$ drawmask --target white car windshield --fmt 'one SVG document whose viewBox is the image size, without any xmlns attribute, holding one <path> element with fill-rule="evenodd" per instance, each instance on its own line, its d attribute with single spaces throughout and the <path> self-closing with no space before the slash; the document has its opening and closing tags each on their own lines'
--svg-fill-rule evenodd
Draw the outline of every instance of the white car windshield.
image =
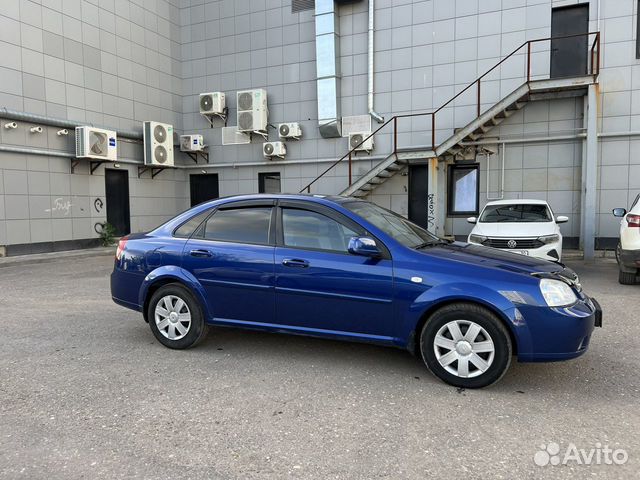
<svg viewBox="0 0 640 480">
<path fill-rule="evenodd" d="M 552 218 L 547 206 L 543 204 L 506 204 L 502 205 L 487 205 L 478 221 L 485 223 L 514 223 L 525 222 L 529 223 L 534 222 L 551 222 Z"/>
</svg>

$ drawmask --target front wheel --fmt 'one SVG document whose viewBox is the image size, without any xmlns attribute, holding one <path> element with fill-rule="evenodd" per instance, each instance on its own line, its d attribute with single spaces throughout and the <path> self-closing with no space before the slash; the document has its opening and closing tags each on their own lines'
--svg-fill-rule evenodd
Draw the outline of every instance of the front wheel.
<svg viewBox="0 0 640 480">
<path fill-rule="evenodd" d="M 635 285 L 636 283 L 636 278 L 637 276 L 636 272 L 625 272 L 621 270 L 619 270 L 619 283 L 623 285 Z"/>
<path fill-rule="evenodd" d="M 438 310 L 429 317 L 421 333 L 420 346 L 423 360 L 431 372 L 444 381 L 455 386 L 465 388 L 481 388 L 497 382 L 506 372 L 511 362 L 512 346 L 508 331 L 501 321 L 491 312 L 484 308 L 474 304 L 458 303 L 445 306 Z"/>
<path fill-rule="evenodd" d="M 207 328 L 198 302 L 188 289 L 181 285 L 174 283 L 162 287 L 154 293 L 149 303 L 148 312 L 149 325 L 155 337 L 165 346 L 175 349 L 184 349 L 194 346 L 206 335 Z"/>
</svg>

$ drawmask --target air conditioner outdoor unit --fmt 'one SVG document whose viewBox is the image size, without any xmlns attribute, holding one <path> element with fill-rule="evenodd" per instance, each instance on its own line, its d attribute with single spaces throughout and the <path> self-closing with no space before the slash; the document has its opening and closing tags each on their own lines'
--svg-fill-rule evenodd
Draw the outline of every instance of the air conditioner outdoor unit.
<svg viewBox="0 0 640 480">
<path fill-rule="evenodd" d="M 267 94 L 265 89 L 255 89 L 253 90 L 237 91 L 237 123 L 238 131 L 243 132 L 265 132 L 267 129 L 268 116 L 267 101 Z"/>
<path fill-rule="evenodd" d="M 117 139 L 116 132 L 87 126 L 75 127 L 76 153 L 76 158 L 89 158 L 110 161 L 117 161 Z"/>
<path fill-rule="evenodd" d="M 356 132 L 349 134 L 349 149 L 355 149 L 355 151 L 362 151 L 371 152 L 374 147 L 374 140 L 372 135 L 370 138 L 371 132 L 365 132 L 355 133 Z M 363 142 L 363 139 L 367 138 L 368 136 L 369 138 Z"/>
<path fill-rule="evenodd" d="M 202 135 L 180 135 L 180 150 L 183 152 L 198 152 L 204 150 L 204 143 Z"/>
<path fill-rule="evenodd" d="M 145 121 L 143 125 L 144 155 L 144 161 L 145 165 L 172 167 L 174 164 L 173 139 L 173 126 L 152 121 Z"/>
<path fill-rule="evenodd" d="M 264 156 L 268 158 L 277 157 L 284 158 L 286 154 L 286 146 L 283 142 L 277 141 L 275 142 L 267 142 L 263 143 L 263 152 Z"/>
<path fill-rule="evenodd" d="M 280 138 L 285 139 L 299 139 L 302 135 L 302 131 L 300 126 L 298 122 L 294 123 L 283 123 L 278 126 L 278 133 Z"/>
<path fill-rule="evenodd" d="M 224 92 L 211 92 L 209 93 L 201 93 L 199 97 L 199 103 L 200 113 L 204 115 L 222 115 L 224 112 L 226 104 L 226 98 Z"/>
</svg>

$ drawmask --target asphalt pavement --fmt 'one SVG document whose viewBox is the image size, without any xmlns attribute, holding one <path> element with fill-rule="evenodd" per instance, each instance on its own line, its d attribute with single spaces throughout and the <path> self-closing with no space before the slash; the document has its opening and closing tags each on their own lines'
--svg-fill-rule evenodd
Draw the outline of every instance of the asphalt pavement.
<svg viewBox="0 0 640 480">
<path fill-rule="evenodd" d="M 585 290 L 599 300 L 604 310 L 604 328 L 595 331 L 589 351 L 579 359 L 553 364 L 514 364 L 499 384 L 484 390 L 462 390 L 448 386 L 431 376 L 419 360 L 402 350 L 310 338 L 215 328 L 201 345 L 189 351 L 171 351 L 156 342 L 142 316 L 111 303 L 108 281 L 113 259 L 108 256 L 63 256 L 44 263 L 15 262 L 0 269 L 0 306 L 2 329 L 0 356 L 0 478 L 50 479 L 87 478 L 357 478 L 636 478 L 640 469 L 640 286 L 619 286 L 615 262 L 605 258 L 590 266 L 573 259 L 570 264 L 580 274 Z M 570 460 L 566 465 L 536 465 L 563 457 L 572 445 L 586 454 L 593 450 L 592 464 L 605 447 L 623 450 L 628 457 L 624 465 L 611 464 L 585 465 Z M 560 457 L 553 456 L 557 443 Z"/>
</svg>

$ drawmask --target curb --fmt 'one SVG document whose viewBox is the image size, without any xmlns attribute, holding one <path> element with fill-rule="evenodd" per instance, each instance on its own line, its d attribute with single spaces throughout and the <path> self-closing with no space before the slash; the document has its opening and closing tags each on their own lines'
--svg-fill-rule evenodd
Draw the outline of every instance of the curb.
<svg viewBox="0 0 640 480">
<path fill-rule="evenodd" d="M 111 247 L 105 247 L 77 250 L 54 252 L 39 254 L 34 254 L 0 258 L 0 269 L 13 266 L 55 262 L 63 258 L 85 258 L 101 256 L 115 255 L 115 245 Z"/>
</svg>

